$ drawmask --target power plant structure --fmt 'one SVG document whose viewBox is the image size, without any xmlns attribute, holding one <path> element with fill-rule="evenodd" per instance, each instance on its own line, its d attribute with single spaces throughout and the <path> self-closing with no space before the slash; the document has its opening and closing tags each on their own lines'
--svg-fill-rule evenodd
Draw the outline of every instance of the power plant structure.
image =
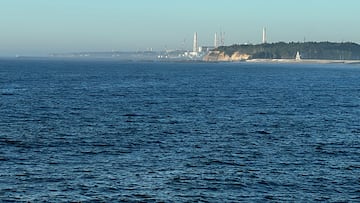
<svg viewBox="0 0 360 203">
<path fill-rule="evenodd" d="M 192 49 L 191 51 L 183 49 L 181 50 L 166 50 L 164 54 L 162 54 L 158 55 L 158 59 L 163 59 L 167 60 L 176 59 L 194 60 L 198 60 L 200 59 L 208 53 L 220 46 L 224 46 L 225 32 L 220 32 L 220 36 L 216 33 L 215 33 L 213 46 L 200 46 L 199 43 L 198 33 L 194 31 Z M 185 44 L 185 39 L 184 41 L 182 46 L 186 45 Z"/>
<path fill-rule="evenodd" d="M 215 33 L 214 46 L 199 46 L 198 39 L 198 35 L 196 31 L 194 34 L 193 45 L 192 53 L 191 51 L 190 54 L 192 56 L 198 56 L 202 54 L 204 53 L 202 52 L 207 52 L 213 49 L 218 47 L 219 45 L 219 39 L 220 41 L 220 45 L 223 46 L 224 44 L 224 33 L 221 33 L 220 39 L 218 38 L 217 33 Z"/>
<path fill-rule="evenodd" d="M 214 48 L 216 48 L 220 46 L 224 46 L 225 42 L 225 32 L 220 32 L 220 37 L 217 32 L 216 34 L 215 32 L 214 44 Z"/>
<path fill-rule="evenodd" d="M 217 48 L 218 46 L 218 42 L 217 33 L 215 33 L 214 42 L 214 47 Z"/>
<path fill-rule="evenodd" d="M 220 32 L 220 46 L 224 46 L 225 44 L 225 32 Z"/>
<path fill-rule="evenodd" d="M 198 39 L 197 32 L 194 33 L 193 48 L 193 52 L 196 53 L 198 52 Z"/>
<path fill-rule="evenodd" d="M 214 51 L 214 49 L 219 48 L 217 47 L 225 46 L 225 32 L 219 31 L 221 32 L 215 32 L 214 34 L 214 38 L 213 45 L 208 46 L 204 46 L 200 45 L 199 40 L 198 32 L 194 32 L 193 36 L 193 40 L 192 49 L 188 50 L 185 49 L 186 40 L 182 43 L 182 47 L 181 49 L 173 50 L 167 50 L 162 54 L 158 55 L 159 60 L 160 59 L 173 60 L 198 60 L 205 56 L 207 54 Z M 262 44 L 266 44 L 267 42 L 267 32 L 266 27 L 263 27 L 262 32 Z"/>
<path fill-rule="evenodd" d="M 267 37 L 266 33 L 266 29 L 264 26 L 262 36 L 262 42 L 263 44 L 267 43 Z"/>
</svg>

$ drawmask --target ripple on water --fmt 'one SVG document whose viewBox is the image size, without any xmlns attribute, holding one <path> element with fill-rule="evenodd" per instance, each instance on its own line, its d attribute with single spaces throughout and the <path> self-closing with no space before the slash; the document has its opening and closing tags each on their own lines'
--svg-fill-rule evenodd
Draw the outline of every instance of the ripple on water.
<svg viewBox="0 0 360 203">
<path fill-rule="evenodd" d="M 304 201 L 355 202 L 359 200 L 360 148 L 359 138 L 360 130 L 359 91 L 355 86 L 359 84 L 359 69 L 335 65 L 331 68 L 321 65 L 258 64 L 144 63 L 64 61 L 50 61 L 23 60 L 19 61 L 0 61 L 1 74 L 0 103 L 0 199 L 6 202 L 40 202 L 45 201 L 74 202 L 239 202 L 281 202 Z"/>
</svg>

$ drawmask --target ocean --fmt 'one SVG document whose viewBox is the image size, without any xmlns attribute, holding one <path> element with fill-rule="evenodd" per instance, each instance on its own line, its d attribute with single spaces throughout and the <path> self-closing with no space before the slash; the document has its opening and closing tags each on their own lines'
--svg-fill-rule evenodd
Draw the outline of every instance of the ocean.
<svg viewBox="0 0 360 203">
<path fill-rule="evenodd" d="M 272 64 L 250 63 L 195 63 L 58 60 L 0 59 L 0 201 L 5 202 L 318 202 L 360 202 L 360 66 L 336 64 Z"/>
</svg>

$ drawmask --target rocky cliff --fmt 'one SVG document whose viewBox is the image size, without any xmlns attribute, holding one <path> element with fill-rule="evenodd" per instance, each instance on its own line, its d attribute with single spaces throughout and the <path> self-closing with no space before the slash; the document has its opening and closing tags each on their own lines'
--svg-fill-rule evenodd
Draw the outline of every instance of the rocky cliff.
<svg viewBox="0 0 360 203">
<path fill-rule="evenodd" d="M 239 61 L 248 60 L 250 57 L 250 55 L 246 54 L 241 54 L 240 52 L 236 52 L 234 53 L 230 56 L 226 54 L 222 51 L 211 51 L 213 52 L 209 52 L 203 59 L 205 61 L 210 61 L 208 62 L 215 61 L 222 61 L 220 62 L 228 61 Z"/>
</svg>

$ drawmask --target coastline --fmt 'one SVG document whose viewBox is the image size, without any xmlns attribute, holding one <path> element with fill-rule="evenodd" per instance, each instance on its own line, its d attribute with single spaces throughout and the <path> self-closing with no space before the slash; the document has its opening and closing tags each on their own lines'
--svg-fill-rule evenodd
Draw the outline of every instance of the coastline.
<svg viewBox="0 0 360 203">
<path fill-rule="evenodd" d="M 294 59 L 258 59 L 236 60 L 206 60 L 202 59 L 194 60 L 169 59 L 168 60 L 150 59 L 143 59 L 139 58 L 135 59 L 127 58 L 105 57 L 57 57 L 49 56 L 41 57 L 24 56 L 20 57 L 0 57 L 0 60 L 49 60 L 72 61 L 111 61 L 134 62 L 164 62 L 187 63 L 253 63 L 286 64 L 341 64 L 356 65 L 360 65 L 360 60 L 339 60 L 317 59 L 302 59 L 298 60 Z"/>
<path fill-rule="evenodd" d="M 360 60 L 336 60 L 318 59 L 303 59 L 299 60 L 291 59 L 249 59 L 251 60 L 246 60 L 246 62 L 251 63 L 292 63 L 297 64 L 295 63 L 304 64 L 360 64 Z"/>
</svg>

